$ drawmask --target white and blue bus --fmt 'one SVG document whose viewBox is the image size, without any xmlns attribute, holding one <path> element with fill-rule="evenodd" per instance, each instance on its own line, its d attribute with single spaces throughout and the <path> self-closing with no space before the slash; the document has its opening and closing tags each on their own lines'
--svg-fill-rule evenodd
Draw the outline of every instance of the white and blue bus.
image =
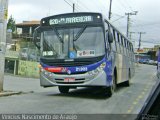
<svg viewBox="0 0 160 120">
<path fill-rule="evenodd" d="M 134 66 L 134 57 L 133 46 L 131 42 L 119 31 L 106 19 L 99 13 L 92 13 L 88 12 L 86 13 L 73 13 L 63 14 L 47 17 L 42 19 L 40 25 L 34 32 L 34 41 L 35 45 L 39 48 L 41 54 L 40 61 L 41 68 L 40 69 L 40 82 L 41 86 L 46 87 L 58 86 L 60 93 L 68 93 L 70 88 L 83 87 L 93 87 L 95 86 L 104 88 L 104 90 L 110 97 L 115 90 L 118 84 L 124 82 L 128 87 L 130 84 L 130 80 L 134 74 L 135 71 Z"/>
</svg>

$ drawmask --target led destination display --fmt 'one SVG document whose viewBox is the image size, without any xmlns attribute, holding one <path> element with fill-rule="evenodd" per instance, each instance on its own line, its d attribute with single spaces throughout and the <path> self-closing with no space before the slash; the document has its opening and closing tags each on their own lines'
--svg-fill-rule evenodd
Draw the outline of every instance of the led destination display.
<svg viewBox="0 0 160 120">
<path fill-rule="evenodd" d="M 70 14 L 66 14 L 56 15 L 44 18 L 41 21 L 41 25 L 44 26 L 64 25 L 69 24 L 69 25 L 72 24 L 84 24 L 82 23 L 87 24 L 101 24 L 103 23 L 102 19 L 102 15 L 99 13 L 68 13 Z"/>
<path fill-rule="evenodd" d="M 65 17 L 67 18 L 61 17 L 63 18 L 50 19 L 49 22 L 50 25 L 63 24 L 67 24 L 78 23 L 91 22 L 93 21 L 93 17 L 91 16 L 79 16 L 77 17 Z"/>
</svg>

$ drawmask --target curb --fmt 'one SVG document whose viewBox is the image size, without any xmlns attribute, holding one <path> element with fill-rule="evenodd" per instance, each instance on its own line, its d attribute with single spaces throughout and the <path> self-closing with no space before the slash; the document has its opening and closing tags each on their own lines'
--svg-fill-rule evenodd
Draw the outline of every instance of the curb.
<svg viewBox="0 0 160 120">
<path fill-rule="evenodd" d="M 6 91 L 2 91 L 4 92 L 0 92 L 0 97 L 7 96 L 15 95 L 22 94 L 22 92 L 18 92 Z"/>
</svg>

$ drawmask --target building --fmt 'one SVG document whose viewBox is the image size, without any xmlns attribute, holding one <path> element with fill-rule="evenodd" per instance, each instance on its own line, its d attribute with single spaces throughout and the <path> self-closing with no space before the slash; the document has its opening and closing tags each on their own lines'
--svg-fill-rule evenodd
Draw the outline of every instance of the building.
<svg viewBox="0 0 160 120">
<path fill-rule="evenodd" d="M 23 23 L 20 23 L 16 24 L 16 32 L 17 34 L 22 36 L 23 34 L 24 37 L 28 36 L 32 36 L 33 34 L 34 29 L 40 25 L 40 21 L 23 21 Z"/>
<path fill-rule="evenodd" d="M 40 21 L 36 21 L 35 20 L 31 21 L 24 21 L 21 23 L 17 23 L 16 25 L 16 29 L 15 34 L 13 34 L 12 40 L 14 41 L 15 49 L 16 51 L 20 51 L 21 48 L 29 47 L 28 46 L 32 41 L 32 36 L 35 28 L 39 26 L 40 25 Z M 22 41 L 26 40 L 25 41 L 25 42 Z"/>
<path fill-rule="evenodd" d="M 147 56 L 148 59 L 155 60 L 156 62 L 157 58 L 156 53 L 160 46 L 160 45 L 156 45 L 152 48 L 144 48 L 139 50 L 137 49 L 135 53 L 137 56 L 137 54 L 141 54 L 143 56 Z"/>
<path fill-rule="evenodd" d="M 7 43 L 8 43 L 12 46 L 11 49 L 7 49 L 5 59 L 5 71 L 9 73 L 11 73 L 16 75 L 20 72 L 18 71 L 22 71 L 21 68 L 22 68 L 21 66 L 22 64 L 21 63 L 23 62 L 21 58 L 22 58 L 21 54 L 28 54 L 26 55 L 30 57 L 32 54 L 32 57 L 35 53 L 35 55 L 32 59 L 36 57 L 37 59 L 36 49 L 32 41 L 32 37 L 33 35 L 34 29 L 40 25 L 40 21 L 23 21 L 23 23 L 20 23 L 16 24 L 16 29 L 15 33 L 12 34 L 12 32 L 10 33 L 9 31 L 7 34 Z M 29 60 L 30 60 L 28 57 L 26 59 L 22 59 L 25 60 L 26 62 Z M 24 53 L 24 49 L 25 50 L 27 49 L 26 53 Z M 36 58 L 35 62 L 37 60 Z"/>
</svg>

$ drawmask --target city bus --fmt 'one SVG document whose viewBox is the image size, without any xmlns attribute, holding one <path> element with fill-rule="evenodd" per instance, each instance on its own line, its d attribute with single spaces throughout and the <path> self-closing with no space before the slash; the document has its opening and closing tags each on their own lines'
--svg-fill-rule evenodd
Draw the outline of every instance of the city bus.
<svg viewBox="0 0 160 120">
<path fill-rule="evenodd" d="M 130 80 L 133 76 L 135 71 L 134 66 L 134 57 L 133 46 L 131 42 L 113 25 L 100 13 L 84 12 L 78 13 L 70 13 L 57 15 L 46 17 L 42 19 L 39 27 L 34 30 L 34 35 L 33 39 L 35 44 L 40 51 L 41 54 L 40 59 L 40 86 L 47 87 L 58 86 L 60 93 L 68 93 L 70 89 L 80 87 L 99 87 L 103 89 L 104 93 L 110 96 L 114 93 L 118 84 L 123 83 L 127 86 L 131 85 L 130 84 Z"/>
</svg>

